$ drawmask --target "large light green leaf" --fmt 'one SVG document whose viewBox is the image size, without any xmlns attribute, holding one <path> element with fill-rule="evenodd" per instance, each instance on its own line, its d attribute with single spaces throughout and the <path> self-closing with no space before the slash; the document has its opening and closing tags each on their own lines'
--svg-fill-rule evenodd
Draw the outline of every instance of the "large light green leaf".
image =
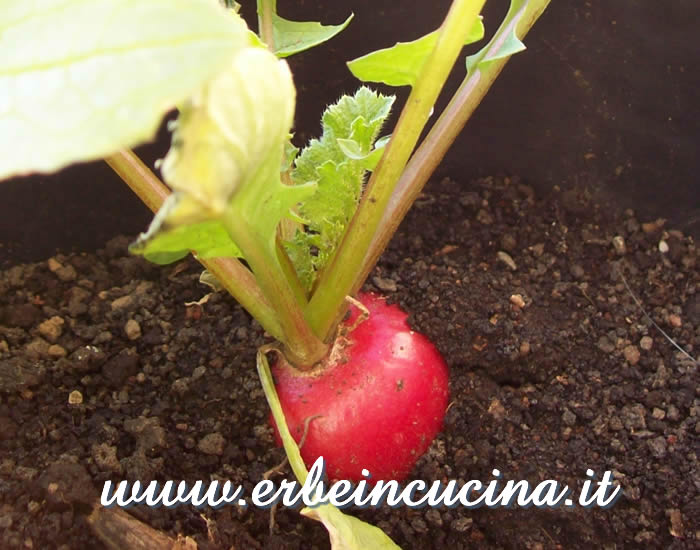
<svg viewBox="0 0 700 550">
<path fill-rule="evenodd" d="M 0 144 L 3 153 L 0 157 L 0 178 L 35 171 L 54 171 L 74 162 L 96 159 L 151 138 L 163 115 L 227 65 L 235 52 L 249 43 L 248 31 L 242 19 L 231 10 L 227 10 L 216 0 L 42 0 L 24 1 L 2 0 L 0 4 Z"/>
<path fill-rule="evenodd" d="M 314 191 L 315 185 L 287 186 L 280 181 L 280 168 L 294 115 L 295 91 L 288 65 L 263 48 L 250 46 L 242 49 L 234 56 L 229 67 L 204 85 L 182 107 L 174 132 L 172 145 L 162 164 L 162 172 L 165 180 L 175 191 L 159 211 L 147 233 L 139 238 L 133 250 L 151 254 L 168 252 L 166 259 L 177 256 L 178 251 L 193 249 L 200 255 L 240 255 L 237 250 L 251 263 L 250 253 L 262 247 L 270 257 L 274 257 L 276 231 L 281 219 L 300 201 Z M 192 241 L 201 230 L 202 245 Z M 222 231 L 231 236 L 231 245 L 226 244 Z"/>
<path fill-rule="evenodd" d="M 170 210 L 167 221 L 170 226 L 182 225 L 221 217 L 229 206 L 233 196 L 247 186 L 259 187 L 261 182 L 255 180 L 271 155 L 275 158 L 274 169 L 279 186 L 279 172 L 283 151 L 293 119 L 295 98 L 295 92 L 289 67 L 264 48 L 249 47 L 240 51 L 233 59 L 229 67 L 204 86 L 184 105 L 176 124 L 172 146 L 162 163 L 162 172 L 165 180 L 181 198 L 176 208 Z"/>
<path fill-rule="evenodd" d="M 381 82 L 393 86 L 413 86 L 423 65 L 434 48 L 438 38 L 439 31 L 434 31 L 414 41 L 403 43 L 399 42 L 390 48 L 378 50 L 346 63 L 352 73 L 359 79 L 366 82 Z M 480 17 L 473 26 L 466 34 L 464 44 L 468 45 L 482 39 L 484 35 L 484 27 Z"/>
<path fill-rule="evenodd" d="M 381 529 L 366 523 L 354 517 L 344 514 L 331 504 L 321 504 L 312 508 L 307 507 L 301 510 L 301 514 L 322 522 L 329 532 L 332 550 L 401 550 Z M 263 388 L 264 393 L 276 424 L 288 459 L 297 480 L 302 484 L 306 482 L 308 474 L 296 442 L 290 432 L 275 388 L 272 375 L 265 354 L 262 350 L 258 350 L 256 362 L 258 372 Z"/>
</svg>

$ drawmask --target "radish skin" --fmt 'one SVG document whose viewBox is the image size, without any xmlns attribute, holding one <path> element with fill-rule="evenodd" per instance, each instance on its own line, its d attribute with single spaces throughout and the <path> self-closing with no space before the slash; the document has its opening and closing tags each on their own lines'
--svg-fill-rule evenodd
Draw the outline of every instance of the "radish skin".
<svg viewBox="0 0 700 550">
<path fill-rule="evenodd" d="M 382 297 L 369 293 L 359 295 L 358 299 L 369 311 L 369 318 L 344 335 L 342 330 L 353 326 L 360 312 L 353 306 L 350 317 L 343 324 L 329 357 L 311 371 L 302 372 L 280 358 L 271 369 L 281 404 L 291 433 L 298 443 L 302 438 L 305 420 L 312 417 L 301 452 L 305 463 L 309 468 L 320 455 L 324 457 L 329 478 L 356 481 L 368 479 L 361 474 L 363 469 L 369 470 L 372 483 L 381 480 L 403 480 L 408 476 L 419 457 L 425 452 L 441 428 L 448 401 L 448 369 L 440 353 L 424 335 L 411 330 L 406 321 L 407 315 L 397 305 L 387 305 Z M 281 443 L 275 426 L 276 442 Z"/>
</svg>

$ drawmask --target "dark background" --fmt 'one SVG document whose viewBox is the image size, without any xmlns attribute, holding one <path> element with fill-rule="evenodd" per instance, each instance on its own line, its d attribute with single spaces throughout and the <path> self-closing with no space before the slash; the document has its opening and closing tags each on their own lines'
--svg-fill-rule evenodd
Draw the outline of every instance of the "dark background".
<svg viewBox="0 0 700 550">
<path fill-rule="evenodd" d="M 700 4 L 697 0 L 608 0 L 604 1 L 554 0 L 525 40 L 528 50 L 513 57 L 435 175 L 465 183 L 477 176 L 499 173 L 517 174 L 539 190 L 581 188 L 612 207 L 637 209 L 641 218 L 667 217 L 673 226 L 700 236 L 700 187 L 697 176 L 700 166 L 697 150 L 700 145 L 700 49 L 697 38 Z M 44 259 L 58 250 L 94 250 L 117 234 L 135 234 L 147 227 L 151 214 L 103 162 L 72 167 L 52 176 L 40 175 L 0 183 L 0 265 Z M 450 3 L 446 0 L 428 3 L 379 0 L 347 2 L 301 1 L 279 1 L 280 14 L 293 19 L 322 19 L 326 23 L 340 23 L 352 10 L 356 17 L 345 32 L 327 44 L 290 59 L 301 100 L 295 129 L 300 144 L 319 133 L 322 107 L 359 86 L 343 62 L 375 49 L 415 38 L 438 27 Z M 489 0 L 484 14 L 488 37 L 494 31 L 508 7 L 508 0 Z M 138 149 L 149 164 L 165 153 L 169 144 L 167 132 L 161 130 L 157 142 Z M 455 90 L 464 74 L 459 66 L 442 97 Z M 254 26 L 254 1 L 244 2 L 244 14 Z"/>
</svg>

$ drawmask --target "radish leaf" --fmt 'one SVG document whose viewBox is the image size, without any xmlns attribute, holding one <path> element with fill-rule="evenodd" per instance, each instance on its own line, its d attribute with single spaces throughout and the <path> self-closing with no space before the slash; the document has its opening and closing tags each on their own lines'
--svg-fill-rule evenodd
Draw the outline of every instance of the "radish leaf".
<svg viewBox="0 0 700 550">
<path fill-rule="evenodd" d="M 183 107 L 175 126 L 172 145 L 162 164 L 162 175 L 174 191 L 158 212 L 147 232 L 139 237 L 131 250 L 162 261 L 174 258 L 184 250 L 193 249 L 202 259 L 221 256 L 241 256 L 240 246 L 229 238 L 231 225 L 246 226 L 265 247 L 273 247 L 276 228 L 280 221 L 295 204 L 314 191 L 314 186 L 285 186 L 280 181 L 280 167 L 294 113 L 295 90 L 287 64 L 263 48 L 249 47 L 238 52 L 229 69 L 202 87 Z"/>
<path fill-rule="evenodd" d="M 376 51 L 346 63 L 350 70 L 361 81 L 381 82 L 393 86 L 413 86 L 423 65 L 433 50 L 437 42 L 439 31 L 436 30 L 416 40 L 404 43 L 400 42 L 389 48 Z M 476 42 L 482 39 L 484 35 L 484 27 L 480 17 L 466 35 L 464 43 L 466 45 Z"/>
<path fill-rule="evenodd" d="M 363 550 L 367 549 L 380 550 L 401 550 L 380 528 L 364 522 L 355 517 L 345 514 L 332 505 L 326 504 L 311 508 L 305 507 L 299 512 L 305 516 L 321 522 L 327 528 L 330 538 L 332 550 Z"/>
<path fill-rule="evenodd" d="M 361 194 L 365 173 L 377 159 L 366 159 L 373 153 L 373 145 L 395 98 L 389 96 L 382 96 L 362 86 L 354 96 L 345 96 L 325 111 L 322 119 L 323 133 L 321 138 L 312 140 L 297 158 L 291 176 L 294 183 L 298 185 L 316 181 L 317 191 L 299 205 L 298 212 L 309 230 L 296 232 L 295 238 L 285 244 L 302 283 L 307 290 L 311 289 L 316 274 L 330 258 L 355 211 Z"/>
<path fill-rule="evenodd" d="M 477 68 L 483 68 L 488 64 L 492 62 L 515 54 L 526 49 L 525 45 L 522 42 L 516 35 L 516 30 L 517 26 L 527 10 L 530 0 L 511 0 L 508 12 L 505 17 L 498 30 L 488 44 L 475 54 L 468 57 L 466 61 L 467 71 L 470 75 Z"/>
<path fill-rule="evenodd" d="M 217 0 L 37 0 L 29 2 L 0 2 L 0 132 L 3 154 L 0 158 L 0 178 L 37 171 L 50 173 L 74 162 L 98 159 L 151 138 L 155 133 L 163 115 L 227 65 L 236 51 L 248 44 L 248 30 L 242 19 L 233 12 L 222 7 Z"/>
<path fill-rule="evenodd" d="M 317 22 L 301 22 L 291 21 L 274 14 L 272 18 L 274 43 L 274 53 L 279 57 L 287 57 L 314 47 L 327 41 L 345 29 L 353 18 L 352 14 L 342 23 L 338 25 L 323 25 Z"/>
<path fill-rule="evenodd" d="M 277 12 L 276 0 L 264 0 L 262 3 L 258 0 L 258 13 L 264 12 L 269 13 L 272 29 L 272 39 L 274 43 L 271 48 L 276 55 L 281 58 L 290 56 L 314 47 L 327 41 L 345 29 L 353 17 L 352 13 L 341 25 L 323 25 L 318 22 L 300 22 L 288 20 L 279 16 Z"/>
<path fill-rule="evenodd" d="M 153 263 L 164 265 L 180 260 L 191 251 L 200 259 L 208 259 L 218 257 L 242 257 L 241 252 L 232 241 L 220 221 L 212 220 L 201 222 L 196 224 L 179 226 L 167 231 L 161 231 L 161 220 L 167 218 L 168 206 L 176 199 L 174 195 L 170 195 L 161 209 L 162 214 L 157 215 L 147 233 L 141 235 L 129 248 L 130 253 L 140 254 Z"/>
</svg>

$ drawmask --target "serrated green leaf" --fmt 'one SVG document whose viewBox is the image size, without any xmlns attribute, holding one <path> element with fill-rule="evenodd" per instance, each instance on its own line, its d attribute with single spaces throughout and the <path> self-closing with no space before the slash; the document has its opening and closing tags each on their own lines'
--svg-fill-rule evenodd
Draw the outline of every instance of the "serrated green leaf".
<svg viewBox="0 0 700 550">
<path fill-rule="evenodd" d="M 489 63 L 515 54 L 526 49 L 525 45 L 522 42 L 516 35 L 516 28 L 522 16 L 526 13 L 527 5 L 530 0 L 511 0 L 508 12 L 495 35 L 487 45 L 475 54 L 467 57 L 466 64 L 468 75 L 477 67 L 482 67 Z"/>
<path fill-rule="evenodd" d="M 360 80 L 366 82 L 381 82 L 391 86 L 414 85 L 423 65 L 434 48 L 440 31 L 434 31 L 416 40 L 404 43 L 400 42 L 389 48 L 376 51 L 346 63 L 352 73 Z M 466 45 L 476 42 L 482 39 L 484 35 L 484 27 L 480 17 L 466 35 L 464 43 Z"/>
<path fill-rule="evenodd" d="M 272 15 L 274 47 L 274 53 L 279 57 L 287 57 L 314 47 L 329 40 L 345 29 L 353 18 L 353 13 L 342 23 L 338 25 L 323 25 L 318 22 L 298 22 L 285 19 L 276 14 Z"/>
<path fill-rule="evenodd" d="M 322 119 L 323 133 L 321 138 L 312 140 L 297 158 L 291 177 L 296 185 L 316 182 L 317 190 L 298 207 L 298 214 L 305 220 L 307 231 L 298 231 L 293 239 L 284 243 L 305 289 L 310 290 L 317 272 L 326 264 L 337 246 L 347 224 L 355 212 L 361 193 L 366 170 L 379 159 L 372 156 L 374 142 L 395 98 L 380 95 L 362 86 L 354 96 L 345 96 L 325 111 Z"/>
<path fill-rule="evenodd" d="M 380 143 L 378 139 L 373 150 L 369 152 L 362 151 L 361 146 L 354 140 L 342 139 L 338 138 L 337 143 L 341 150 L 348 158 L 359 162 L 361 167 L 365 170 L 369 171 L 373 171 L 383 154 L 387 141 Z"/>
<path fill-rule="evenodd" d="M 170 228 L 161 226 L 169 216 L 169 210 L 177 205 L 179 194 L 173 194 L 168 197 L 158 214 L 154 219 L 148 231 L 140 236 L 129 248 L 131 253 L 142 255 L 148 260 L 157 264 L 163 265 L 175 262 L 186 256 L 189 252 L 193 252 L 201 259 L 207 259 L 219 257 L 242 257 L 241 252 L 232 241 L 222 223 L 217 220 L 212 220 L 189 225 L 182 225 Z"/>
<path fill-rule="evenodd" d="M 37 171 L 46 172 L 54 171 L 74 162 L 102 158 L 121 148 L 130 147 L 153 137 L 163 115 L 227 65 L 236 51 L 248 44 L 248 32 L 243 19 L 214 0 L 40 0 L 28 2 L 6 0 L 0 3 L 0 140 L 3 152 L 0 158 L 0 178 Z"/>
<path fill-rule="evenodd" d="M 299 512 L 305 516 L 321 522 L 326 528 L 329 534 L 332 550 L 401 550 L 380 528 L 362 521 L 355 517 L 345 514 L 334 506 L 326 504 L 311 508 L 305 507 Z"/>
</svg>

